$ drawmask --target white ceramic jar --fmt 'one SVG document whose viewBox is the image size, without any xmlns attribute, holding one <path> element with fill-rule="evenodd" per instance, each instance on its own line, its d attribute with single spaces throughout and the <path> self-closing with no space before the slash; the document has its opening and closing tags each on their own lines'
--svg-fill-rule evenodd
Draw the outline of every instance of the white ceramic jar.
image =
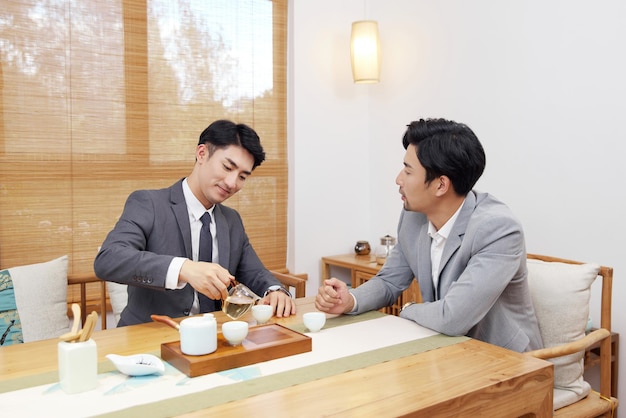
<svg viewBox="0 0 626 418">
<path fill-rule="evenodd" d="M 59 379 L 61 388 L 68 394 L 78 393 L 88 391 L 96 388 L 98 371 L 97 370 L 98 361 L 97 354 L 97 347 L 94 340 L 90 339 L 83 342 L 58 342 L 58 357 Z"/>
<path fill-rule="evenodd" d="M 180 330 L 181 350 L 184 354 L 191 355 L 204 355 L 214 352 L 217 348 L 217 323 L 213 313 L 208 313 L 200 317 L 193 317 L 184 319 L 180 323 Z"/>
</svg>

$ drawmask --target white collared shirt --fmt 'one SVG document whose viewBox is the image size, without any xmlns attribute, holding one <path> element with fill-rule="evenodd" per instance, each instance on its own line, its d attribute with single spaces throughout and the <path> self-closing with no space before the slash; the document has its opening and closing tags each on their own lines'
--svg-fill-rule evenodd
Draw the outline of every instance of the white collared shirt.
<svg viewBox="0 0 626 418">
<path fill-rule="evenodd" d="M 219 259 L 215 218 L 213 214 L 215 206 L 207 210 L 193 194 L 189 187 L 186 178 L 182 183 L 185 200 L 187 206 L 191 231 L 192 249 L 192 261 L 198 261 L 199 245 L 199 239 L 202 226 L 201 216 L 206 212 L 211 213 L 211 221 L 210 228 L 212 236 L 212 262 L 217 263 Z M 187 258 L 183 257 L 175 257 L 169 266 L 166 278 L 166 289 L 179 289 L 184 287 L 186 283 L 179 284 L 178 278 L 182 265 Z"/>
<path fill-rule="evenodd" d="M 438 287 L 440 268 L 441 259 L 446 242 L 459 214 L 462 207 L 465 202 L 465 199 L 457 210 L 447 222 L 437 231 L 435 227 L 429 220 L 428 230 L 428 234 L 431 238 L 431 267 L 432 279 L 435 291 L 435 299 L 438 299 Z"/>
<path fill-rule="evenodd" d="M 215 206 L 213 206 L 207 210 L 204 207 L 195 196 L 194 196 L 185 180 L 183 183 L 183 190 L 188 209 L 191 230 L 192 248 L 192 257 L 193 261 L 198 261 L 199 255 L 199 250 L 200 234 L 202 226 L 201 216 L 202 217 L 206 211 L 211 215 L 210 229 L 212 237 L 212 262 L 217 262 L 218 258 L 218 252 L 216 234 L 216 225 L 213 213 Z"/>
</svg>

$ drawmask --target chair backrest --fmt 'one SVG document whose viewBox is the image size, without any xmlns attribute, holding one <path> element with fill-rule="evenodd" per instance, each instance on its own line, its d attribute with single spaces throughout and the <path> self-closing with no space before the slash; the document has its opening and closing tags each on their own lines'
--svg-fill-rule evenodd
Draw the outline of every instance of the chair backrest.
<svg viewBox="0 0 626 418">
<path fill-rule="evenodd" d="M 80 289 L 80 299 L 79 304 L 81 308 L 81 323 L 84 324 L 88 314 L 87 285 L 91 283 L 96 283 L 100 286 L 98 303 L 97 307 L 98 313 L 101 323 L 101 329 L 107 329 L 107 317 L 106 313 L 107 311 L 106 294 L 105 283 L 97 278 L 94 273 L 88 273 L 86 274 L 68 274 L 67 281 L 69 286 L 78 285 Z"/>
<path fill-rule="evenodd" d="M 279 272 L 274 270 L 270 271 L 283 285 L 288 288 L 293 287 L 295 291 L 295 297 L 298 298 L 305 297 L 306 287 L 306 283 L 307 279 L 305 274 L 301 275 L 292 275 L 294 274 Z"/>
<path fill-rule="evenodd" d="M 605 266 L 543 255 L 528 254 L 529 283 L 545 348 L 528 354 L 541 358 L 548 359 L 555 364 L 555 408 L 560 407 L 558 393 L 560 389 L 570 397 L 565 404 L 576 402 L 589 394 L 589 384 L 583 381 L 583 358 L 586 347 L 581 345 L 581 339 L 590 340 L 594 338 L 600 342 L 600 393 L 610 400 L 611 394 L 611 308 L 613 268 Z M 589 313 L 590 287 L 597 278 L 602 279 L 602 288 L 599 327 L 603 330 L 594 335 L 584 335 Z"/>
</svg>

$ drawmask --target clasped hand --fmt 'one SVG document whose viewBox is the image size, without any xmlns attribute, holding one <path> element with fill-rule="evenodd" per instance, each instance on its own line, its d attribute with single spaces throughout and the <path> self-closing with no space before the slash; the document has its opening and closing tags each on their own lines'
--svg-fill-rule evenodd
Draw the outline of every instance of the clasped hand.
<svg viewBox="0 0 626 418">
<path fill-rule="evenodd" d="M 323 312 L 334 314 L 340 314 L 352 311 L 354 307 L 354 300 L 352 296 L 348 291 L 347 285 L 342 281 L 335 278 L 331 278 L 324 281 L 323 285 L 319 288 L 318 293 L 315 298 L 315 305 L 317 309 Z"/>
</svg>

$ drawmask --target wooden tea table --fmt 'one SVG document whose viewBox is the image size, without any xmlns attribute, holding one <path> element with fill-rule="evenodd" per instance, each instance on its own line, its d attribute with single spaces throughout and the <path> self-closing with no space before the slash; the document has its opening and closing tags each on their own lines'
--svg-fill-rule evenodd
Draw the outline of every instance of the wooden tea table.
<svg viewBox="0 0 626 418">
<path fill-rule="evenodd" d="M 170 366 L 165 376 L 154 376 L 154 381 L 129 378 L 116 372 L 105 357 L 109 353 L 124 355 L 142 353 L 159 354 L 160 344 L 179 339 L 177 331 L 159 323 L 150 323 L 96 332 L 93 337 L 97 345 L 100 363 L 99 388 L 106 387 L 102 394 L 95 391 L 68 396 L 58 388 L 57 340 L 48 340 L 0 348 L 0 403 L 2 412 L 19 414 L 27 405 L 29 413 L 45 415 L 58 406 L 84 402 L 85 406 L 75 416 L 239 416 L 394 416 L 411 415 L 428 417 L 471 416 L 499 417 L 552 416 L 553 364 L 475 340 L 442 336 L 398 317 L 373 312 L 359 317 L 330 317 L 321 332 L 310 334 L 314 346 L 311 352 L 237 369 L 190 379 Z M 305 312 L 315 310 L 312 298 L 297 299 L 298 311 L 297 316 L 272 321 L 304 333 L 301 316 Z M 139 395 L 153 384 L 155 388 L 164 386 L 170 398 L 155 394 L 155 400 Z M 386 346 L 383 340 L 397 337 L 407 341 Z M 230 379 L 233 383 L 213 388 L 212 381 Z M 358 342 L 358 353 L 340 353 Z M 229 319 L 219 312 L 215 314 L 220 324 Z M 321 361 L 313 358 L 321 355 L 338 357 Z M 70 410 L 63 408 L 63 416 L 74 416 Z M 254 325 L 254 319 L 248 314 L 243 319 Z M 283 369 L 273 374 L 267 371 L 277 367 Z M 118 382 L 111 388 L 106 386 L 109 380 Z M 20 402 L 20 396 L 29 401 Z M 105 412 L 100 408 L 111 408 Z"/>
</svg>

